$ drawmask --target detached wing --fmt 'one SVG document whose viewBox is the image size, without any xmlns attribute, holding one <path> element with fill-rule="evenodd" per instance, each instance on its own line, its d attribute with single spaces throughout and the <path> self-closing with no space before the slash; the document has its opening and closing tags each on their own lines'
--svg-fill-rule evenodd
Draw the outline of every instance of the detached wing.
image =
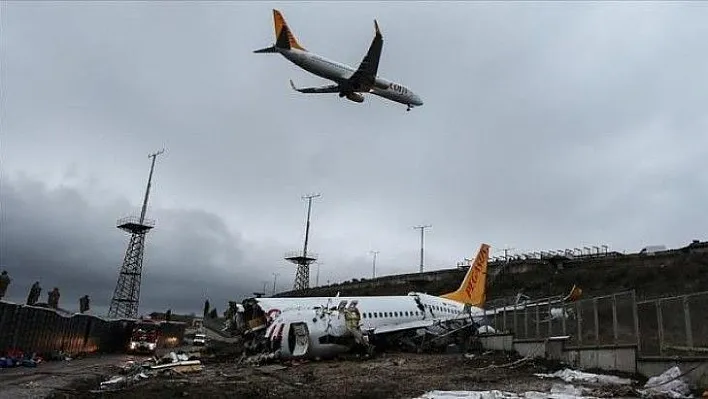
<svg viewBox="0 0 708 399">
<path fill-rule="evenodd" d="M 292 80 L 290 80 L 291 87 L 296 91 L 303 93 L 338 93 L 340 90 L 340 86 L 336 84 L 323 86 L 319 87 L 314 87 L 300 88 L 296 87 Z"/>
<path fill-rule="evenodd" d="M 366 55 L 356 71 L 354 73 L 349 79 L 351 85 L 361 91 L 369 91 L 373 85 L 376 77 L 383 44 L 383 39 L 377 22 L 375 19 L 375 36 Z"/>
</svg>

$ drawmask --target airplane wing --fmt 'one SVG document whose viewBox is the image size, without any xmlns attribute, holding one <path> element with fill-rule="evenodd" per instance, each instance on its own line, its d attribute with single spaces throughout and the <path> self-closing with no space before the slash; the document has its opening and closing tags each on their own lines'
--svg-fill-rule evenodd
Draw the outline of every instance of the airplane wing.
<svg viewBox="0 0 708 399">
<path fill-rule="evenodd" d="M 348 80 L 356 87 L 364 87 L 366 91 L 373 85 L 376 77 L 383 44 L 383 39 L 378 24 L 375 19 L 375 36 L 366 55 L 356 71 L 354 73 Z"/>
<path fill-rule="evenodd" d="M 458 320 L 470 320 L 470 314 L 462 314 L 453 318 L 439 319 L 432 319 L 434 318 L 413 321 L 397 324 L 385 325 L 374 329 L 372 334 L 383 334 L 408 330 L 430 327 L 447 323 Z"/>
<path fill-rule="evenodd" d="M 296 91 L 303 93 L 339 93 L 340 89 L 339 85 L 336 84 L 323 86 L 319 87 L 297 88 L 291 79 L 290 81 L 291 87 Z"/>
</svg>

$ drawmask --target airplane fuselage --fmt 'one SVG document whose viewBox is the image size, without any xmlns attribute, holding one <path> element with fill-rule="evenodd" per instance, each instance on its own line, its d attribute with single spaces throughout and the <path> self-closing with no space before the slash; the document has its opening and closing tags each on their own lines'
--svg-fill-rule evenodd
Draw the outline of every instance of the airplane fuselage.
<svg viewBox="0 0 708 399">
<path fill-rule="evenodd" d="M 282 49 L 278 48 L 277 51 L 287 59 L 307 71 L 323 78 L 334 81 L 338 84 L 346 84 L 347 80 L 353 75 L 356 69 L 348 65 L 333 61 L 312 52 L 295 49 Z M 402 85 L 377 76 L 374 85 L 369 92 L 399 103 L 411 106 L 421 106 L 423 103 L 419 96 L 409 89 Z"/>
<path fill-rule="evenodd" d="M 458 318 L 464 315 L 472 316 L 475 321 L 482 321 L 485 312 L 481 309 L 472 306 L 469 313 L 465 312 L 464 305 L 458 302 L 435 296 L 419 293 L 411 293 L 405 296 L 373 296 L 351 297 L 315 297 L 293 298 L 258 298 L 259 306 L 271 319 L 283 312 L 296 309 L 311 309 L 315 307 L 337 307 L 340 302 L 346 301 L 346 306 L 354 302 L 361 315 L 362 329 L 369 330 L 423 320 L 444 320 Z"/>
</svg>

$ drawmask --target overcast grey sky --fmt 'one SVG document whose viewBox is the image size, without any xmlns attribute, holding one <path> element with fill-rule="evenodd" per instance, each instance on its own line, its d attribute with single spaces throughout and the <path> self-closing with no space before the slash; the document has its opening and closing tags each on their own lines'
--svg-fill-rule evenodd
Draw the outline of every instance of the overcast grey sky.
<svg viewBox="0 0 708 399">
<path fill-rule="evenodd" d="M 323 193 L 314 203 L 311 247 L 322 259 L 320 283 L 370 276 L 370 249 L 380 249 L 377 268 L 382 275 L 418 270 L 418 223 L 432 224 L 426 235 L 426 265 L 433 270 L 474 255 L 481 242 L 527 251 L 605 244 L 616 250 L 635 251 L 648 244 L 681 246 L 695 238 L 706 239 L 708 187 L 705 152 L 708 147 L 707 5 L 700 3 L 616 2 L 280 2 L 2 2 L 2 88 L 0 261 L 14 278 L 8 297 L 22 301 L 32 281 L 40 279 L 45 292 L 58 285 L 65 308 L 77 308 L 79 295 L 90 294 L 97 311 L 108 306 L 128 237 L 113 226 L 120 216 L 138 212 L 149 167 L 147 154 L 165 146 L 167 152 L 158 159 L 149 214 L 158 224 L 149 235 L 144 270 L 141 310 L 199 311 L 206 295 L 222 310 L 226 301 L 272 285 L 272 272 L 279 272 L 279 291 L 292 287 L 295 268 L 281 260 L 284 252 L 301 248 L 305 213 L 304 193 Z M 356 67 L 373 39 L 373 18 L 377 18 L 385 39 L 378 73 L 411 87 L 426 104 L 407 113 L 404 106 L 371 96 L 361 105 L 330 95 L 303 95 L 290 90 L 288 78 L 300 85 L 328 84 L 276 55 L 251 53 L 274 42 L 272 10 L 279 7 L 304 48 Z"/>
</svg>

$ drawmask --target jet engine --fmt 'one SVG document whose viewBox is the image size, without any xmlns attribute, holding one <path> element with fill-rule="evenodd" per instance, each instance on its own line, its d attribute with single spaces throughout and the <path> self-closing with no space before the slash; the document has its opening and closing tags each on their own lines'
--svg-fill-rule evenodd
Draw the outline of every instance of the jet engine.
<svg viewBox="0 0 708 399">
<path fill-rule="evenodd" d="M 364 96 L 358 93 L 353 92 L 351 93 L 346 94 L 346 98 L 352 101 L 359 103 L 363 103 L 365 99 L 364 100 Z"/>
<path fill-rule="evenodd" d="M 266 338 L 269 342 L 271 351 L 279 352 L 280 359 L 303 358 L 330 358 L 340 354 L 348 352 L 358 346 L 367 347 L 369 342 L 364 336 L 359 327 L 360 316 L 358 310 L 352 309 L 331 310 L 324 308 L 302 310 L 289 310 L 282 313 L 273 321 L 266 331 Z"/>
</svg>

